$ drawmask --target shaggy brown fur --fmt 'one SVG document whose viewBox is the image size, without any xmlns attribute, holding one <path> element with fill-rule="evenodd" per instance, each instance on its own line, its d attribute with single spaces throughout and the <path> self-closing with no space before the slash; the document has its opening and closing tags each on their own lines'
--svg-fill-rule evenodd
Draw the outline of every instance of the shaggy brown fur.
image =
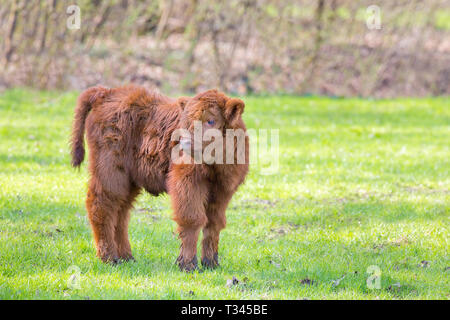
<svg viewBox="0 0 450 320">
<path fill-rule="evenodd" d="M 173 219 L 177 222 L 181 248 L 177 262 L 182 270 L 190 271 L 197 267 L 196 249 L 199 233 L 203 229 L 202 254 L 201 262 L 204 266 L 212 268 L 218 266 L 218 253 L 219 233 L 226 225 L 225 211 L 232 196 L 243 182 L 248 170 L 248 137 L 245 138 L 245 164 L 177 164 L 171 161 L 171 150 L 177 144 L 170 139 L 175 129 L 184 128 L 192 132 L 194 120 L 200 120 L 205 127 L 212 118 L 215 122 L 214 127 L 225 134 L 225 129 L 246 129 L 241 116 L 245 106 L 241 100 L 228 97 L 216 90 L 210 90 L 191 98 L 172 99 L 136 86 L 129 86 L 114 89 L 99 87 L 90 88 L 79 96 L 73 124 L 72 141 L 72 166 L 79 167 L 84 158 L 84 137 L 85 126 L 89 150 L 89 165 L 90 177 L 86 205 L 98 255 L 105 263 L 133 259 L 128 236 L 129 212 L 133 202 L 142 189 L 154 195 L 166 192 L 170 195 L 173 209 Z"/>
</svg>

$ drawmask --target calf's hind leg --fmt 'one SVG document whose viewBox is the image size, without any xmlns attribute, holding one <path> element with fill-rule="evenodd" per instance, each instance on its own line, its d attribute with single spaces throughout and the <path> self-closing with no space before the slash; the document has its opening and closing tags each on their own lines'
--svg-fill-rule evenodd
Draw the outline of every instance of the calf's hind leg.
<svg viewBox="0 0 450 320">
<path fill-rule="evenodd" d="M 90 223 L 92 228 L 94 240 L 98 257 L 104 262 L 116 263 L 119 257 L 117 247 L 115 240 L 115 228 L 117 223 L 118 213 L 117 211 L 118 205 L 114 200 L 109 198 L 107 194 L 95 188 L 95 183 L 91 183 L 87 195 L 86 206 Z"/>
<path fill-rule="evenodd" d="M 122 205 L 119 213 L 115 230 L 115 239 L 117 246 L 119 260 L 120 259 L 127 261 L 130 260 L 134 260 L 131 249 L 128 233 L 128 227 L 130 216 L 130 209 L 132 208 L 132 204 L 136 197 L 139 193 L 139 189 L 135 187 L 130 193 L 124 204 Z"/>
</svg>

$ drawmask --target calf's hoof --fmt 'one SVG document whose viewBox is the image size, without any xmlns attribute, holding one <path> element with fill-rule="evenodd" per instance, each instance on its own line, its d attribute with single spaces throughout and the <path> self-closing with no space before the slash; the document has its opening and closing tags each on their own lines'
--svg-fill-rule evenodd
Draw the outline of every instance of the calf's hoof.
<svg viewBox="0 0 450 320">
<path fill-rule="evenodd" d="M 113 264 L 114 265 L 118 263 L 120 258 L 117 251 L 114 247 L 114 246 L 104 241 L 99 241 L 98 245 L 97 246 L 97 256 L 105 263 Z"/>
<path fill-rule="evenodd" d="M 131 255 L 133 254 L 124 254 L 119 257 L 119 262 L 127 262 L 132 261 L 130 262 L 134 262 L 137 260 Z"/>
<path fill-rule="evenodd" d="M 215 253 L 213 257 L 214 258 L 203 257 L 201 261 L 203 267 L 210 269 L 214 269 L 218 267 L 219 266 L 218 257 L 218 253 Z"/>
<path fill-rule="evenodd" d="M 120 261 L 119 257 L 115 255 L 104 255 L 100 256 L 100 258 L 103 262 L 108 264 L 115 265 L 119 263 Z"/>
<path fill-rule="evenodd" d="M 177 258 L 176 262 L 178 265 L 181 271 L 190 272 L 191 272 L 197 269 L 198 268 L 197 257 L 198 256 L 194 256 L 191 260 L 187 260 L 182 256 L 181 255 Z"/>
<path fill-rule="evenodd" d="M 118 259 L 117 264 L 125 263 L 130 262 L 136 262 L 136 259 L 135 258 L 131 256 L 132 257 L 120 258 Z"/>
</svg>

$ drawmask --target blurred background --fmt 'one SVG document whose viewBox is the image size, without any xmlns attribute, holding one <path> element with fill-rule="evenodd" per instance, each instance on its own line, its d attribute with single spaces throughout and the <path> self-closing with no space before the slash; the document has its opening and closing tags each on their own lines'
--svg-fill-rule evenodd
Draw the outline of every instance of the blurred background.
<svg viewBox="0 0 450 320">
<path fill-rule="evenodd" d="M 166 93 L 182 92 L 191 93 L 214 87 L 236 94 L 253 94 L 276 93 L 377 97 L 450 95 L 450 0 L 376 1 L 316 0 L 293 1 L 257 0 L 232 1 L 177 0 L 155 1 L 129 0 L 100 1 L 96 0 L 46 0 L 38 1 L 16 0 L 0 0 L 0 90 L 20 86 L 42 89 L 79 90 L 94 85 L 116 86 L 131 82 L 157 88 Z M 79 14 L 79 25 L 77 25 L 75 14 Z M 68 8 L 75 4 L 79 10 Z"/>
</svg>

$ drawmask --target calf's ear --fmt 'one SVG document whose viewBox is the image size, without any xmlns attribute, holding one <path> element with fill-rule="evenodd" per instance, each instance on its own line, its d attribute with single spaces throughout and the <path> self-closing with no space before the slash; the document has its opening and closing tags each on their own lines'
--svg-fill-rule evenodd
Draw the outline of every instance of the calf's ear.
<svg viewBox="0 0 450 320">
<path fill-rule="evenodd" d="M 243 101 L 239 99 L 235 98 L 231 98 L 226 102 L 225 106 L 224 115 L 229 124 L 232 125 L 236 124 L 239 119 L 240 119 L 242 114 L 244 110 L 245 105 Z"/>
</svg>

